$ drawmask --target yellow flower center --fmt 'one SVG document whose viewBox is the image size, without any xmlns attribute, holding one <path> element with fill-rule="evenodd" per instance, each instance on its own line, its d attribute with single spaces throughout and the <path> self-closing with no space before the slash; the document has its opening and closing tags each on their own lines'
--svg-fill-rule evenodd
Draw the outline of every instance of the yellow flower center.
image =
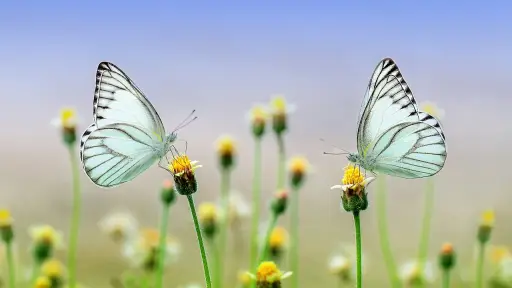
<svg viewBox="0 0 512 288">
<path fill-rule="evenodd" d="M 441 249 L 441 253 L 445 255 L 448 255 L 453 253 L 454 252 L 453 245 L 450 243 L 447 243 L 443 244 L 443 245 Z"/>
<path fill-rule="evenodd" d="M 229 136 L 224 136 L 218 140 L 218 147 L 217 147 L 219 155 L 230 155 L 234 154 L 235 150 L 235 146 L 233 138 L 232 138 Z"/>
<path fill-rule="evenodd" d="M 342 181 L 343 185 L 359 185 L 363 186 L 365 179 L 364 175 L 361 172 L 359 167 L 352 165 L 348 165 L 345 169 L 344 175 Z"/>
<path fill-rule="evenodd" d="M 216 220 L 217 216 L 217 208 L 215 204 L 211 203 L 202 203 L 199 207 L 199 217 L 202 223 L 203 222 L 213 222 Z"/>
<path fill-rule="evenodd" d="M 493 210 L 487 210 L 483 212 L 481 218 L 481 225 L 484 226 L 492 227 L 494 224 L 495 219 L 495 215 Z"/>
<path fill-rule="evenodd" d="M 60 261 L 53 259 L 47 261 L 42 265 L 41 270 L 44 275 L 50 278 L 61 278 L 63 274 L 64 271 L 62 263 Z"/>
<path fill-rule="evenodd" d="M 285 98 L 282 96 L 276 96 L 278 97 L 274 97 L 271 101 L 271 105 L 275 114 L 286 114 L 286 108 L 287 106 Z"/>
<path fill-rule="evenodd" d="M 175 157 L 175 158 L 171 163 L 170 162 L 169 169 L 173 174 L 178 176 L 188 171 L 193 171 L 194 169 L 190 160 L 187 155 L 182 155 Z"/>
<path fill-rule="evenodd" d="M 505 246 L 496 246 L 498 247 L 493 247 L 491 251 L 491 261 L 496 264 L 497 264 L 503 260 L 504 259 L 512 256 L 509 249 Z"/>
<path fill-rule="evenodd" d="M 240 283 L 244 286 L 246 286 L 250 284 L 252 280 L 250 275 L 247 271 L 243 271 L 239 273 L 238 276 L 239 283 Z"/>
<path fill-rule="evenodd" d="M 77 124 L 75 123 L 76 117 L 76 112 L 74 109 L 70 108 L 63 108 L 61 111 L 60 115 L 60 119 L 63 127 L 70 128 L 75 126 Z"/>
<path fill-rule="evenodd" d="M 274 228 L 271 234 L 269 239 L 269 243 L 270 247 L 275 248 L 279 248 L 283 247 L 286 242 L 287 238 L 287 232 L 284 228 L 280 227 L 275 227 L 277 228 Z"/>
<path fill-rule="evenodd" d="M 13 221 L 11 215 L 10 211 L 5 209 L 1 209 L 0 212 L 0 227 L 4 227 L 11 226 Z"/>
<path fill-rule="evenodd" d="M 290 170 L 292 174 L 305 174 L 309 167 L 309 164 L 306 158 L 302 157 L 294 157 L 290 162 Z"/>
<path fill-rule="evenodd" d="M 280 280 L 282 274 L 275 263 L 270 261 L 265 261 L 260 264 L 258 268 L 256 278 L 258 282 L 272 283 Z"/>
<path fill-rule="evenodd" d="M 53 244 L 55 241 L 56 235 L 56 231 L 50 226 L 45 226 L 40 228 L 40 232 L 39 230 L 38 233 L 36 241 L 47 242 L 45 243 Z"/>
<path fill-rule="evenodd" d="M 267 114 L 265 110 L 262 106 L 256 106 L 251 109 L 251 119 L 253 122 L 257 122 L 261 123 L 266 121 L 267 117 Z"/>
<path fill-rule="evenodd" d="M 34 285 L 35 288 L 49 288 L 51 287 L 51 283 L 49 279 L 48 278 L 44 276 L 39 276 L 41 277 L 38 277 Z"/>
<path fill-rule="evenodd" d="M 149 248 L 153 247 L 157 247 L 159 244 L 160 232 L 154 229 L 148 228 L 146 229 L 142 229 L 140 232 L 143 242 L 144 245 Z"/>
</svg>

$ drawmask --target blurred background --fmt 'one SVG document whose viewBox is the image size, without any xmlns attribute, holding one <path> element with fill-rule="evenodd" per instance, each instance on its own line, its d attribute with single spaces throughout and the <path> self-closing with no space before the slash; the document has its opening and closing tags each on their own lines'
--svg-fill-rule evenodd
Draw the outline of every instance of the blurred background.
<svg viewBox="0 0 512 288">
<path fill-rule="evenodd" d="M 342 156 L 325 156 L 321 153 L 332 149 L 318 138 L 348 150 L 355 150 L 357 118 L 368 80 L 376 64 L 384 57 L 391 57 L 396 61 L 418 102 L 432 101 L 445 110 L 443 121 L 449 152 L 445 168 L 436 177 L 435 214 L 433 220 L 430 256 L 435 261 L 442 242 L 451 241 L 460 255 L 458 270 L 462 271 L 470 266 L 478 221 L 482 209 L 495 208 L 497 223 L 492 242 L 507 245 L 512 237 L 505 220 L 512 216 L 509 182 L 511 127 L 508 120 L 510 107 L 510 76 L 512 71 L 510 3 L 504 1 L 482 2 L 461 2 L 350 1 L 254 1 L 250 2 L 220 1 L 156 1 L 138 2 L 93 0 L 85 2 L 49 1 L 5 1 L 0 4 L 0 80 L 1 92 L 0 206 L 12 210 L 22 260 L 29 260 L 27 227 L 32 224 L 48 223 L 67 232 L 71 210 L 71 179 L 68 156 L 59 132 L 49 124 L 63 106 L 73 106 L 79 111 L 81 132 L 92 122 L 92 104 L 96 68 L 100 61 L 114 62 L 132 78 L 157 108 L 168 130 L 179 124 L 192 109 L 197 109 L 198 120 L 181 131 L 180 138 L 188 140 L 188 153 L 205 166 L 197 172 L 201 189 L 196 201 L 214 201 L 218 198 L 219 174 L 213 142 L 222 134 L 232 134 L 237 141 L 238 158 L 232 186 L 250 199 L 253 145 L 247 114 L 253 103 L 268 103 L 272 94 L 282 94 L 298 108 L 290 117 L 290 129 L 286 137 L 287 154 L 306 156 L 315 168 L 301 193 L 301 281 L 305 287 L 333 287 L 336 281 L 327 271 L 328 258 L 339 243 L 353 241 L 352 216 L 340 210 L 340 194 L 329 187 L 339 183 L 347 160 Z M 97 227 L 97 221 L 113 209 L 126 208 L 133 212 L 143 226 L 158 226 L 160 186 L 169 174 L 155 166 L 132 182 L 110 190 L 95 187 L 83 174 L 83 209 L 78 279 L 91 287 L 108 287 L 108 280 L 125 269 L 126 265 L 118 250 Z M 424 180 L 388 179 L 389 226 L 396 260 L 402 262 L 416 256 L 421 220 Z M 195 235 L 185 199 L 180 199 L 171 212 L 171 231 L 183 243 L 183 253 L 179 263 L 170 268 L 168 278 L 178 285 L 193 281 L 201 282 L 202 271 Z M 364 252 L 368 260 L 368 286 L 385 287 L 387 281 L 379 246 L 373 196 L 370 188 L 370 208 L 362 214 Z M 264 194 L 269 202 L 275 186 L 276 150 L 275 137 L 269 132 L 264 141 Z M 231 263 L 233 271 L 245 265 L 246 253 Z M 287 225 L 286 216 L 279 224 Z"/>
</svg>

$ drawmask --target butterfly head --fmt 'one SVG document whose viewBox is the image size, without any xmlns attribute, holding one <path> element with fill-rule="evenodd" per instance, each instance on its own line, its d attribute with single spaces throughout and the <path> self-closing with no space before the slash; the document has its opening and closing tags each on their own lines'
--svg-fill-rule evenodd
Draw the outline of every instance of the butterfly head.
<svg viewBox="0 0 512 288">
<path fill-rule="evenodd" d="M 347 156 L 348 161 L 355 164 L 359 164 L 360 160 L 360 156 L 356 153 L 349 153 Z"/>
</svg>

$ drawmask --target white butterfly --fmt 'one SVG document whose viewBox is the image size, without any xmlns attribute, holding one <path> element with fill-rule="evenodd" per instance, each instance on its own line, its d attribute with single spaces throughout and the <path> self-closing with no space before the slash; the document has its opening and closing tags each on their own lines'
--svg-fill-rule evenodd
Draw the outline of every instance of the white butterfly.
<svg viewBox="0 0 512 288">
<path fill-rule="evenodd" d="M 377 65 L 369 83 L 360 113 L 357 136 L 357 154 L 351 152 L 348 156 L 349 161 L 364 168 L 365 170 L 403 178 L 419 178 L 432 176 L 437 173 L 443 168 L 447 155 L 444 133 L 438 120 L 427 113 L 419 111 L 412 93 L 395 63 L 392 59 L 386 58 Z"/>
<path fill-rule="evenodd" d="M 84 170 L 90 179 L 96 184 L 103 187 L 113 187 L 132 180 L 166 155 L 170 150 L 177 137 L 176 131 L 188 123 L 183 122 L 177 129 L 167 135 L 164 126 L 157 112 L 149 101 L 135 84 L 123 71 L 113 64 L 108 62 L 101 62 L 98 67 L 96 75 L 96 83 L 93 106 L 93 117 L 94 123 L 89 126 L 83 134 L 81 141 L 80 157 Z"/>
</svg>

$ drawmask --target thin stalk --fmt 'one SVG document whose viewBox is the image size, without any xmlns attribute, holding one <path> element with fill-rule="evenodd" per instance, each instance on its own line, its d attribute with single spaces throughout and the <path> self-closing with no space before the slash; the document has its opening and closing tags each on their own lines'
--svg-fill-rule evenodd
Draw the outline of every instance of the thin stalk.
<svg viewBox="0 0 512 288">
<path fill-rule="evenodd" d="M 285 153 L 285 149 L 284 140 L 282 134 L 278 134 L 277 136 L 278 152 L 278 176 L 277 189 L 279 190 L 284 188 L 285 186 L 285 157 L 286 157 Z"/>
<path fill-rule="evenodd" d="M 442 288 L 449 288 L 450 286 L 450 270 L 448 269 L 444 269 L 443 273 Z"/>
<path fill-rule="evenodd" d="M 160 236 L 159 243 L 157 267 L 157 272 L 155 276 L 156 288 L 163 288 L 164 269 L 165 265 L 167 238 L 167 233 L 169 218 L 170 209 L 170 205 L 164 203 L 163 207 L 161 219 Z"/>
<path fill-rule="evenodd" d="M 476 288 L 482 288 L 483 286 L 483 276 L 485 252 L 485 245 L 484 243 L 480 243 L 479 247 L 476 270 Z"/>
<path fill-rule="evenodd" d="M 428 178 L 426 183 L 425 192 L 424 207 L 424 211 L 422 223 L 422 229 L 419 247 L 418 254 L 419 266 L 419 271 L 423 271 L 423 267 L 425 264 L 428 253 L 428 249 L 430 237 L 431 223 L 433 213 L 434 201 L 434 183 L 433 178 Z"/>
<path fill-rule="evenodd" d="M 267 228 L 263 242 L 262 250 L 260 252 L 259 258 L 257 263 L 258 265 L 263 261 L 264 261 L 268 258 L 269 246 L 269 240 L 270 236 L 276 225 L 277 224 L 278 216 L 276 213 L 272 213 L 271 221 L 270 222 Z"/>
<path fill-rule="evenodd" d="M 361 233 L 360 216 L 359 211 L 354 211 L 353 215 L 354 217 L 355 235 L 356 249 L 356 253 L 357 275 L 356 280 L 357 286 L 355 287 L 360 288 L 362 287 L 362 246 Z"/>
<path fill-rule="evenodd" d="M 68 145 L 68 149 L 71 163 L 72 174 L 73 180 L 73 202 L 71 223 L 70 230 L 68 262 L 69 276 L 68 280 L 69 288 L 76 288 L 76 261 L 79 229 L 81 209 L 81 195 L 80 178 L 78 165 L 76 157 L 76 152 L 73 145 Z"/>
<path fill-rule="evenodd" d="M 253 271 L 256 267 L 256 263 L 258 251 L 258 230 L 260 221 L 261 199 L 261 164 L 262 160 L 261 151 L 261 138 L 255 138 L 254 157 L 253 179 L 252 202 L 252 216 L 251 239 L 250 264 L 249 268 Z"/>
<path fill-rule="evenodd" d="M 187 198 L 194 223 L 195 228 L 199 247 L 203 266 L 205 282 L 206 282 L 206 288 L 210 288 L 212 287 L 211 283 L 211 279 L 206 252 L 204 247 L 204 243 L 201 230 L 199 223 L 195 206 L 194 200 L 192 195 L 187 195 Z"/>
<path fill-rule="evenodd" d="M 386 199 L 386 185 L 385 178 L 381 176 L 377 178 L 377 215 L 378 227 L 380 239 L 380 243 L 381 249 L 386 266 L 389 280 L 390 280 L 391 287 L 401 287 L 401 283 L 398 277 L 396 265 L 391 249 L 387 224 Z"/>
<path fill-rule="evenodd" d="M 223 287 L 224 270 L 224 266 L 226 261 L 226 253 L 227 237 L 229 225 L 229 207 L 229 198 L 230 182 L 230 178 L 231 172 L 227 169 L 223 169 L 221 177 L 221 210 L 224 215 L 224 219 L 221 223 L 219 239 L 219 255 L 222 259 L 219 263 L 219 267 L 216 267 L 217 276 L 214 280 L 216 281 L 216 287 Z"/>
<path fill-rule="evenodd" d="M 220 276 L 219 272 L 220 264 L 222 261 L 222 259 L 220 255 L 219 250 L 216 244 L 213 240 L 209 241 L 211 254 L 213 258 L 214 266 L 214 275 L 213 279 L 214 283 L 213 287 L 220 287 L 219 284 L 218 280 Z"/>
<path fill-rule="evenodd" d="M 292 239 L 291 244 L 290 251 L 291 253 L 289 259 L 289 266 L 294 275 L 291 279 L 291 287 L 298 288 L 299 286 L 299 201 L 299 190 L 297 187 L 293 187 L 293 192 L 291 196 L 291 221 L 290 226 Z"/>
<path fill-rule="evenodd" d="M 9 288 L 15 288 L 16 286 L 16 275 L 14 259 L 13 252 L 12 241 L 10 241 L 5 244 L 8 270 L 9 282 Z"/>
<path fill-rule="evenodd" d="M 34 266 L 32 268 L 32 272 L 30 285 L 34 285 L 37 279 L 40 269 L 41 264 L 37 261 L 34 261 Z"/>
</svg>

